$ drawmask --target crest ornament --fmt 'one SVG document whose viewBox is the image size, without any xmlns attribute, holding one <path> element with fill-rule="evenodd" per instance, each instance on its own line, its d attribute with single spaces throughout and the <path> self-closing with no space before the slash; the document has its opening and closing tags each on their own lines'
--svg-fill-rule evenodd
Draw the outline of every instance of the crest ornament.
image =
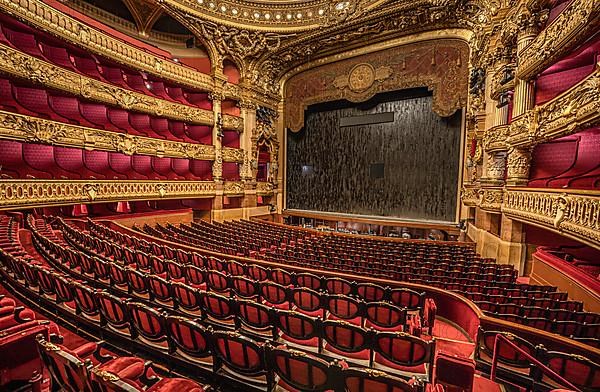
<svg viewBox="0 0 600 392">
<path fill-rule="evenodd" d="M 93 184 L 89 183 L 84 185 L 84 190 L 87 194 L 89 200 L 93 202 L 96 198 L 98 194 L 99 188 L 98 184 Z"/>
</svg>

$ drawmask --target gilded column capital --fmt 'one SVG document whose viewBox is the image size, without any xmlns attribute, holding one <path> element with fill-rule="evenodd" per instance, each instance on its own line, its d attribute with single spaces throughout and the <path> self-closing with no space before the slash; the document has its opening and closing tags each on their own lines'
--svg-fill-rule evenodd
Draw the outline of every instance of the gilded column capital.
<svg viewBox="0 0 600 392">
<path fill-rule="evenodd" d="M 506 184 L 512 186 L 522 186 L 527 185 L 531 163 L 531 148 L 510 148 L 508 152 L 507 165 L 507 175 Z"/>
<path fill-rule="evenodd" d="M 520 41 L 524 39 L 533 39 L 540 31 L 547 19 L 548 15 L 546 11 L 537 11 L 539 12 L 532 11 L 525 6 L 521 11 L 521 12 L 517 14 L 516 19 L 516 24 L 518 29 L 517 34 L 517 40 Z"/>
</svg>

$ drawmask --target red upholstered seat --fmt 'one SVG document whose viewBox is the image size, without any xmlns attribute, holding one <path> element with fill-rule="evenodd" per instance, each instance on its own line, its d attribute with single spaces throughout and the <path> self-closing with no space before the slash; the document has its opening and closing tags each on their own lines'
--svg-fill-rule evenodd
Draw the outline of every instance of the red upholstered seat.
<svg viewBox="0 0 600 392">
<path fill-rule="evenodd" d="M 472 359 L 463 358 L 442 353 L 438 353 L 435 362 L 435 374 L 434 379 L 436 384 L 440 384 L 451 390 L 458 390 L 468 392 L 472 390 L 475 373 L 475 364 Z"/>
<path fill-rule="evenodd" d="M 143 179 L 147 178 L 141 174 L 134 171 L 132 165 L 132 156 L 120 153 L 114 152 L 108 152 L 108 162 L 111 169 L 115 172 L 124 175 L 130 180 Z"/>
<path fill-rule="evenodd" d="M 347 392 L 415 392 L 420 390 L 412 378 L 408 381 L 382 372 L 373 372 L 368 369 L 358 368 L 343 368 L 341 373 L 344 386 Z"/>
<path fill-rule="evenodd" d="M 228 368 L 245 375 L 256 376 L 264 374 L 265 368 L 263 346 L 254 341 L 235 332 L 213 332 L 214 349 L 217 355 Z"/>
<path fill-rule="evenodd" d="M 101 73 L 105 80 L 114 85 L 128 89 L 129 87 L 123 78 L 123 74 L 121 69 L 115 66 L 107 65 L 102 63 Z"/>
<path fill-rule="evenodd" d="M 69 120 L 61 116 L 52 110 L 52 109 L 49 105 L 48 94 L 43 88 L 39 88 L 16 84 L 13 81 L 12 88 L 14 98 L 20 105 L 32 113 L 35 113 L 36 117 L 41 117 L 61 122 L 69 122 Z"/>
<path fill-rule="evenodd" d="M 123 132 L 110 123 L 108 116 L 108 110 L 106 106 L 102 104 L 93 103 L 80 101 L 79 105 L 79 109 L 82 116 L 89 122 L 93 124 L 95 128 L 103 129 L 118 132 Z"/>
<path fill-rule="evenodd" d="M 189 105 L 189 103 L 186 99 L 183 92 L 182 88 L 173 86 L 167 86 L 166 89 L 166 93 L 170 96 L 173 101 L 179 102 L 183 104 Z"/>
<path fill-rule="evenodd" d="M 236 312 L 234 304 L 230 298 L 215 293 L 207 292 L 201 292 L 201 301 L 203 305 L 203 309 L 207 315 L 214 319 L 217 324 L 221 324 L 225 326 L 233 325 Z"/>
<path fill-rule="evenodd" d="M 150 91 L 156 96 L 166 100 L 173 101 L 172 97 L 168 95 L 165 85 L 163 81 L 154 80 L 150 80 L 151 86 Z"/>
<path fill-rule="evenodd" d="M 121 358 L 116 358 L 98 366 L 98 368 L 115 375 L 122 379 L 135 380 L 139 378 L 144 373 L 145 367 L 145 362 L 142 358 L 134 357 L 119 357 Z"/>
<path fill-rule="evenodd" d="M 150 122 L 150 116 L 146 114 L 140 113 L 129 112 L 129 123 L 131 124 L 132 128 L 136 130 L 139 134 L 147 135 L 149 137 L 166 139 L 166 136 L 157 134 L 152 128 Z"/>
<path fill-rule="evenodd" d="M 83 156 L 83 160 L 86 167 L 91 171 L 97 174 L 97 178 L 102 176 L 107 179 L 127 179 L 126 175 L 121 174 L 114 171 L 110 168 L 108 159 L 109 155 L 108 151 L 92 150 L 93 151 L 84 150 Z"/>
<path fill-rule="evenodd" d="M 179 175 L 171 169 L 171 157 L 156 157 L 152 156 L 151 163 L 154 172 L 170 180 L 181 180 L 185 178 Z"/>
<path fill-rule="evenodd" d="M 180 138 L 170 134 L 169 124 L 169 120 L 165 118 L 161 118 L 152 116 L 150 116 L 150 126 L 153 132 L 157 134 L 162 135 L 171 140 Z"/>
<path fill-rule="evenodd" d="M 89 55 L 76 55 L 72 55 L 74 65 L 77 70 L 83 74 L 88 76 L 99 80 L 108 82 L 103 77 L 99 71 L 98 64 L 96 60 L 93 56 Z"/>
<path fill-rule="evenodd" d="M 135 302 L 129 302 L 127 306 L 132 323 L 133 326 L 139 335 L 141 341 L 151 346 L 166 349 L 167 347 L 167 332 L 165 322 L 163 315 L 154 309 L 147 306 L 141 303 Z"/>
<path fill-rule="evenodd" d="M 59 66 L 73 71 L 78 72 L 71 60 L 70 55 L 68 51 L 65 47 L 55 46 L 49 44 L 45 42 L 41 41 L 39 43 L 43 53 L 44 57 L 51 63 Z"/>
<path fill-rule="evenodd" d="M 406 310 L 398 307 L 387 302 L 371 302 L 366 304 L 365 310 L 366 318 L 365 328 L 367 327 L 383 331 L 401 331 L 404 329 L 404 325 L 406 321 Z"/>
<path fill-rule="evenodd" d="M 200 314 L 201 305 L 201 301 L 200 296 L 198 290 L 193 287 L 180 282 L 172 282 L 171 286 L 172 290 L 173 296 L 180 310 L 192 315 L 196 316 Z"/>
<path fill-rule="evenodd" d="M 0 78 L 0 109 L 9 111 L 17 113 L 21 113 L 29 115 L 35 116 L 35 113 L 30 112 L 20 106 L 15 100 L 12 93 L 12 83 L 8 79 Z"/>
<path fill-rule="evenodd" d="M 187 92 L 185 95 L 186 100 L 192 105 L 204 109 L 208 110 L 212 110 L 212 100 L 208 98 L 208 93 L 201 93 Z"/>
<path fill-rule="evenodd" d="M 3 151 L 0 155 L 0 178 L 11 178 L 15 179 L 20 178 L 25 178 L 28 173 L 27 170 L 22 170 L 21 167 L 23 165 L 22 156 L 22 145 L 20 142 L 4 140 L 0 140 L 0 151 Z"/>
<path fill-rule="evenodd" d="M 64 170 L 57 164 L 55 154 L 55 147 L 50 145 L 34 144 L 25 143 L 23 146 L 23 155 L 28 165 L 39 171 L 44 171 L 50 174 L 54 179 L 67 179 L 78 178 L 78 176 L 73 176 L 71 172 Z"/>
<path fill-rule="evenodd" d="M 208 126 L 204 125 L 200 125 L 186 124 L 185 127 L 185 133 L 190 139 L 202 144 L 212 145 L 212 128 Z"/>
<path fill-rule="evenodd" d="M 361 361 L 366 365 L 369 363 L 371 356 L 371 333 L 357 325 L 340 320 L 325 320 L 322 325 L 323 337 L 326 343 L 324 349 L 329 352 L 345 358 L 346 357 Z"/>
<path fill-rule="evenodd" d="M 413 290 L 404 288 L 398 289 L 393 289 L 390 294 L 391 302 L 398 306 L 407 308 L 409 310 L 416 310 L 422 308 L 424 300 L 424 293 L 419 293 Z"/>
<path fill-rule="evenodd" d="M 212 180 L 212 162 L 206 160 L 190 159 L 190 170 L 193 175 L 203 180 Z"/>
<path fill-rule="evenodd" d="M 353 298 L 346 295 L 330 295 L 325 298 L 325 307 L 328 312 L 327 319 L 342 320 L 361 326 L 363 318 L 363 305 L 362 301 Z"/>
<path fill-rule="evenodd" d="M 595 363 L 587 358 L 578 355 L 553 351 L 545 352 L 543 363 L 556 373 L 570 382 L 575 386 L 585 391 L 596 391 L 600 389 L 600 364 Z M 561 387 L 544 375 L 542 381 L 549 385 L 556 387 Z"/>
<path fill-rule="evenodd" d="M 177 139 L 179 139 L 188 142 L 192 140 L 193 139 L 189 138 L 186 132 L 185 124 L 181 121 L 167 119 L 167 123 L 169 132 L 172 135 Z"/>
<path fill-rule="evenodd" d="M 325 309 L 323 307 L 323 300 L 321 294 L 316 291 L 304 287 L 300 288 L 293 288 L 291 294 L 291 300 L 294 306 L 294 310 L 295 310 L 310 316 L 315 317 L 319 316 L 324 318 Z"/>
<path fill-rule="evenodd" d="M 328 362 L 315 356 L 294 350 L 289 350 L 285 345 L 280 347 L 267 349 L 267 361 L 269 370 L 275 373 L 280 379 L 279 383 L 286 391 L 320 391 L 333 390 L 334 386 L 334 374 Z"/>
<path fill-rule="evenodd" d="M 129 319 L 129 315 L 125 301 L 119 298 L 104 292 L 100 292 L 97 296 L 100 309 L 103 316 L 104 326 L 108 326 L 112 330 L 121 334 L 129 336 L 131 333 Z"/>
<path fill-rule="evenodd" d="M 190 160 L 183 158 L 171 158 L 171 168 L 174 173 L 183 178 L 188 179 L 195 180 L 200 179 L 193 175 L 190 170 Z"/>
<path fill-rule="evenodd" d="M 163 378 L 157 383 L 152 386 L 145 391 L 148 392 L 204 392 L 204 388 L 199 384 L 189 379 L 181 378 Z"/>
<path fill-rule="evenodd" d="M 265 335 L 273 338 L 273 330 L 275 322 L 274 318 L 274 314 L 268 306 L 259 303 L 251 300 L 237 299 L 238 309 L 238 319 L 242 325 L 243 328 L 250 329 L 250 333 Z"/>
<path fill-rule="evenodd" d="M 151 161 L 151 157 L 143 155 L 133 155 L 131 158 L 132 166 L 133 170 L 142 176 L 152 180 L 159 179 L 163 179 L 163 177 L 159 175 L 152 170 Z"/>
<path fill-rule="evenodd" d="M 246 298 L 251 298 L 256 299 L 259 294 L 259 286 L 258 282 L 247 278 L 243 276 L 232 276 L 230 279 L 232 289 L 235 295 L 239 297 Z"/>
<path fill-rule="evenodd" d="M 429 370 L 431 366 L 436 343 L 432 341 L 426 341 L 402 332 L 380 332 L 375 335 L 374 342 L 374 349 L 375 353 L 374 362 L 378 365 L 398 371 L 399 373 L 417 377 L 421 379 L 430 380 L 430 375 Z"/>
<path fill-rule="evenodd" d="M 34 35 L 28 32 L 20 31 L 11 28 L 4 24 L 1 26 L 4 35 L 12 44 L 16 48 L 26 53 L 39 58 L 44 58 L 43 54 L 40 49 L 38 45 L 37 41 Z"/>
<path fill-rule="evenodd" d="M 54 112 L 75 124 L 87 127 L 96 127 L 96 125 L 86 120 L 81 114 L 79 110 L 79 100 L 75 97 L 65 96 L 52 93 L 48 93 L 48 103 L 53 112 Z"/>
<path fill-rule="evenodd" d="M 141 133 L 132 127 L 129 121 L 129 112 L 126 110 L 118 108 L 110 107 L 107 111 L 108 118 L 112 125 L 117 128 L 121 132 L 133 135 L 145 135 L 145 133 Z"/>
<path fill-rule="evenodd" d="M 348 281 L 344 279 L 340 278 L 328 278 L 325 283 L 325 286 L 328 292 L 332 294 L 338 294 L 349 295 L 352 291 L 352 284 Z"/>
<path fill-rule="evenodd" d="M 154 96 L 153 92 L 146 87 L 146 82 L 141 74 L 137 72 L 133 71 L 124 71 L 123 76 L 126 84 L 129 88 L 142 94 L 147 95 Z"/>
<path fill-rule="evenodd" d="M 311 347 L 317 348 L 320 346 L 319 325 L 319 319 L 308 316 L 297 312 L 280 310 L 282 311 L 277 311 L 275 318 L 277 328 L 281 333 L 280 338 L 286 342 L 308 348 Z"/>
</svg>

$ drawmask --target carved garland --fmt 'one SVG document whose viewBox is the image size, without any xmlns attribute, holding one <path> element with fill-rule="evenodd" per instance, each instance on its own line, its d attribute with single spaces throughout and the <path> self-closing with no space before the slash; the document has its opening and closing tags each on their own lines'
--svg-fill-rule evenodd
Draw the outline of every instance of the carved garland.
<svg viewBox="0 0 600 392">
<path fill-rule="evenodd" d="M 198 159 L 211 160 L 215 158 L 214 146 L 209 145 L 195 144 L 136 136 L 89 128 L 6 112 L 0 110 L 0 138 L 29 142 L 50 144 L 94 150 L 115 151 L 130 155 L 137 154 L 165 157 Z"/>
<path fill-rule="evenodd" d="M 170 181 L 166 182 L 154 181 L 109 181 L 95 180 L 91 181 L 81 180 L 60 181 L 52 180 L 11 180 L 9 181 L 0 181 L 0 209 L 27 208 L 38 206 L 58 205 L 80 203 L 105 202 L 158 199 L 171 199 L 213 197 L 216 189 L 214 182 L 186 181 Z"/>
</svg>

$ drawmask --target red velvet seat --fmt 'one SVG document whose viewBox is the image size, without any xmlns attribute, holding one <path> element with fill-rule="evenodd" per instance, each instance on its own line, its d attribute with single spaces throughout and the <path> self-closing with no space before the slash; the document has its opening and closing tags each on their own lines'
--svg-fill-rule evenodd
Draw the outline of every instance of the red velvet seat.
<svg viewBox="0 0 600 392">
<path fill-rule="evenodd" d="M 112 84 L 123 88 L 130 89 L 130 88 L 124 80 L 122 71 L 120 68 L 111 66 L 111 65 L 102 64 L 101 73 L 105 80 Z"/>
<path fill-rule="evenodd" d="M 190 171 L 190 160 L 183 158 L 171 158 L 171 170 L 177 175 L 184 179 L 195 180 L 200 179 L 193 175 Z"/>
<path fill-rule="evenodd" d="M 236 310 L 234 304 L 231 299 L 215 293 L 207 292 L 200 292 L 202 307 L 206 315 L 209 316 L 209 321 L 226 328 L 234 325 Z"/>
<path fill-rule="evenodd" d="M 425 300 L 424 293 L 419 293 L 413 290 L 405 288 L 401 288 L 397 289 L 393 289 L 390 296 L 391 302 L 398 306 L 407 308 L 409 310 L 413 310 L 422 309 Z"/>
<path fill-rule="evenodd" d="M 136 130 L 139 134 L 144 135 L 150 137 L 162 139 L 166 139 L 166 135 L 161 135 L 154 132 L 150 123 L 150 116 L 146 114 L 141 113 L 129 112 L 129 122 L 132 128 Z"/>
<path fill-rule="evenodd" d="M 408 381 L 391 375 L 384 372 L 374 372 L 369 369 L 357 368 L 344 368 L 341 372 L 341 377 L 346 392 L 416 392 L 420 390 L 417 384 L 412 379 Z"/>
<path fill-rule="evenodd" d="M 55 46 L 49 44 L 42 41 L 39 44 L 42 50 L 45 59 L 51 63 L 59 66 L 73 71 L 78 72 L 71 60 L 69 53 L 65 47 Z"/>
<path fill-rule="evenodd" d="M 16 84 L 13 81 L 12 86 L 12 90 L 15 101 L 19 103 L 19 105 L 26 109 L 31 113 L 35 113 L 36 117 L 40 117 L 60 122 L 71 122 L 66 118 L 61 116 L 52 110 L 52 109 L 49 105 L 48 95 L 45 89 Z"/>
<path fill-rule="evenodd" d="M 400 332 L 380 332 L 375 335 L 373 346 L 375 353 L 374 361 L 377 367 L 382 367 L 404 376 L 413 377 L 431 382 L 431 371 L 433 364 L 433 360 L 435 349 L 435 341 L 426 341 L 414 336 Z"/>
<path fill-rule="evenodd" d="M 341 358 L 349 358 L 366 366 L 369 366 L 371 361 L 371 355 L 372 338 L 373 334 L 369 331 L 357 325 L 340 320 L 325 320 L 322 325 L 323 337 L 325 344 L 324 349 L 325 351 Z"/>
<path fill-rule="evenodd" d="M 146 82 L 141 74 L 137 72 L 133 71 L 123 71 L 123 77 L 128 88 L 143 94 L 146 95 L 152 96 L 155 94 L 146 87 Z"/>
<path fill-rule="evenodd" d="M 69 122 L 86 127 L 96 127 L 98 126 L 86 120 L 81 114 L 79 110 L 79 100 L 75 97 L 60 95 L 53 93 L 48 93 L 48 103 L 53 112 L 69 120 Z"/>
<path fill-rule="evenodd" d="M 237 299 L 237 319 L 239 326 L 246 332 L 252 335 L 258 335 L 263 338 L 265 337 L 272 338 L 276 335 L 274 331 L 275 325 L 274 314 L 271 309 L 271 308 L 258 302 L 251 300 Z"/>
<path fill-rule="evenodd" d="M 151 84 L 150 90 L 154 95 L 158 97 L 166 100 L 173 101 L 172 97 L 168 95 L 165 85 L 163 81 L 154 80 L 150 80 L 150 86 Z"/>
<path fill-rule="evenodd" d="M 181 378 L 163 378 L 157 383 L 146 389 L 146 392 L 171 392 L 175 391 L 198 392 L 204 392 L 205 390 L 201 385 L 189 379 Z"/>
<path fill-rule="evenodd" d="M 386 294 L 386 289 L 383 287 L 375 284 L 367 283 L 358 283 L 356 286 L 356 293 L 359 297 L 368 302 L 371 301 L 382 301 Z"/>
<path fill-rule="evenodd" d="M 600 364 L 595 363 L 587 358 L 578 355 L 553 351 L 548 351 L 543 354 L 543 363 L 556 373 L 570 382 L 575 386 L 586 392 L 596 391 L 600 389 Z M 544 376 L 541 381 L 550 386 L 555 388 L 562 387 L 547 377 Z"/>
<path fill-rule="evenodd" d="M 34 144 L 25 143 L 23 146 L 23 155 L 28 165 L 35 169 L 35 170 L 44 171 L 50 174 L 53 179 L 69 179 L 78 178 L 77 176 L 73 176 L 71 172 L 64 170 L 57 164 L 55 154 L 55 147 L 50 145 Z"/>
<path fill-rule="evenodd" d="M 363 325 L 364 306 L 363 302 L 357 299 L 355 299 L 346 295 L 341 295 L 328 295 L 325 299 L 325 308 L 328 310 L 327 319 L 339 320 L 343 320 L 359 326 Z"/>
<path fill-rule="evenodd" d="M 187 265 L 184 270 L 185 274 L 186 283 L 191 286 L 200 289 L 206 289 L 206 270 L 205 270 L 194 265 Z"/>
<path fill-rule="evenodd" d="M 32 34 L 28 32 L 19 31 L 11 28 L 6 25 L 2 25 L 2 30 L 4 35 L 11 43 L 14 47 L 30 55 L 43 59 L 44 57 L 37 42 L 36 37 Z"/>
<path fill-rule="evenodd" d="M 231 287 L 234 294 L 238 297 L 252 299 L 257 299 L 259 292 L 259 286 L 258 282 L 247 278 L 243 276 L 234 276 L 230 277 Z"/>
<path fill-rule="evenodd" d="M 260 295 L 263 301 L 266 305 L 274 307 L 278 309 L 284 309 L 286 310 L 292 308 L 289 301 L 288 288 L 282 285 L 269 281 L 265 281 L 260 283 Z"/>
<path fill-rule="evenodd" d="M 36 114 L 27 110 L 19 105 L 15 100 L 13 96 L 12 89 L 12 83 L 8 79 L 0 78 L 0 109 L 16 113 L 27 114 L 25 115 L 36 116 Z"/>
<path fill-rule="evenodd" d="M 157 157 L 153 156 L 151 160 L 151 165 L 154 172 L 164 177 L 169 180 L 183 180 L 185 177 L 180 176 L 171 169 L 171 163 L 172 158 L 168 157 Z"/>
<path fill-rule="evenodd" d="M 132 166 L 133 170 L 140 175 L 150 180 L 159 180 L 164 178 L 157 173 L 152 170 L 151 161 L 151 157 L 143 155 L 133 155 L 131 158 Z"/>
<path fill-rule="evenodd" d="M 344 279 L 340 278 L 328 278 L 325 282 L 325 287 L 328 292 L 332 294 L 338 294 L 349 295 L 353 291 L 353 287 L 352 283 Z"/>
<path fill-rule="evenodd" d="M 285 391 L 323 391 L 334 390 L 335 384 L 335 374 L 328 362 L 315 356 L 299 351 L 289 349 L 285 346 L 280 346 L 275 348 L 267 347 L 266 354 L 267 368 L 275 375 L 269 378 L 273 380 L 273 384 L 279 384 Z M 272 389 L 275 385 L 271 385 L 268 389 Z M 280 379 L 276 381 L 275 374 Z"/>
<path fill-rule="evenodd" d="M 285 343 L 297 346 L 314 351 L 318 351 L 321 343 L 320 330 L 320 319 L 308 316 L 298 312 L 281 310 L 276 312 L 275 319 L 275 324 L 280 334 L 279 339 Z"/>
<path fill-rule="evenodd" d="M 469 392 L 473 390 L 473 385 L 475 373 L 475 365 L 473 360 L 449 355 L 442 353 L 438 353 L 435 362 L 435 374 L 434 379 L 436 385 L 439 384 L 444 386 L 446 390 L 451 391 L 455 390 L 460 391 Z"/>
<path fill-rule="evenodd" d="M 136 331 L 137 337 L 143 343 L 155 348 L 165 350 L 167 349 L 167 333 L 164 316 L 166 316 L 153 309 L 141 303 L 135 302 L 129 302 L 127 306 L 133 328 Z"/>
<path fill-rule="evenodd" d="M 121 174 L 112 170 L 111 170 L 108 159 L 109 155 L 108 151 L 94 150 L 89 151 L 85 149 L 83 155 L 83 160 L 86 167 L 91 171 L 95 173 L 97 178 L 114 179 L 119 180 L 123 179 L 127 179 L 126 175 Z"/>
<path fill-rule="evenodd" d="M 175 139 L 181 140 L 187 142 L 193 141 L 186 133 L 186 124 L 181 121 L 167 119 L 167 125 L 169 133 L 174 136 Z"/>
<path fill-rule="evenodd" d="M 214 350 L 221 366 L 219 370 L 223 374 L 229 374 L 238 379 L 242 378 L 245 382 L 264 387 L 266 383 L 265 374 L 264 350 L 262 345 L 236 332 L 224 332 L 218 331 L 213 333 Z"/>
<path fill-rule="evenodd" d="M 37 348 L 36 336 L 40 336 L 46 340 L 50 338 L 50 332 L 46 326 L 32 322 L 28 328 L 19 330 L 14 333 L 8 330 L 5 336 L 0 337 L 0 350 L 4 353 L 11 353 L 11 355 L 0 355 L 0 389 L 10 389 L 7 384 L 14 382 L 28 382 L 36 372 L 41 375 L 44 366 L 41 360 Z"/>
<path fill-rule="evenodd" d="M 212 110 L 212 100 L 208 98 L 208 93 L 202 93 L 186 92 L 185 97 L 186 101 L 193 106 L 208 110 Z"/>
<path fill-rule="evenodd" d="M 206 280 L 208 288 L 212 291 L 223 293 L 229 293 L 229 282 L 228 278 L 226 274 L 219 271 L 213 270 L 208 270 L 206 273 Z"/>
<path fill-rule="evenodd" d="M 99 70 L 97 60 L 92 56 L 88 54 L 84 55 L 74 54 L 72 56 L 74 65 L 77 70 L 83 74 L 98 80 L 109 82 L 104 79 Z"/>
<path fill-rule="evenodd" d="M 212 180 L 212 162 L 203 160 L 191 159 L 190 162 L 190 170 L 193 175 L 200 179 L 205 180 Z"/>
<path fill-rule="evenodd" d="M 406 310 L 398 307 L 387 302 L 369 302 L 371 303 L 366 303 L 365 310 L 366 319 L 365 326 L 374 329 L 384 331 L 403 331 L 406 320 Z"/>
<path fill-rule="evenodd" d="M 122 175 L 126 176 L 126 178 L 130 180 L 146 179 L 148 178 L 139 173 L 135 171 L 132 166 L 132 156 L 116 152 L 108 152 L 108 162 L 111 170 Z"/>
<path fill-rule="evenodd" d="M 172 294 L 175 301 L 179 310 L 187 314 L 197 317 L 201 315 L 201 299 L 198 290 L 193 287 L 180 282 L 172 282 L 171 284 Z"/>
<path fill-rule="evenodd" d="M 294 306 L 294 310 L 298 311 L 307 315 L 314 317 L 320 316 L 321 318 L 325 318 L 325 310 L 323 306 L 323 298 L 319 292 L 306 288 L 303 287 L 299 288 L 293 288 L 291 291 L 291 299 L 290 299 Z"/>
<path fill-rule="evenodd" d="M 165 89 L 167 94 L 171 97 L 172 100 L 183 104 L 189 105 L 189 103 L 185 98 L 183 91 L 180 87 L 171 86 L 167 86 Z"/>
<path fill-rule="evenodd" d="M 306 287 L 313 290 L 321 290 L 323 287 L 323 278 L 309 273 L 300 273 L 296 275 L 296 281 L 297 285 L 302 287 Z"/>
<path fill-rule="evenodd" d="M 201 125 L 185 124 L 185 134 L 192 140 L 197 142 L 201 144 L 212 145 L 212 128 L 205 125 Z"/>
<path fill-rule="evenodd" d="M 95 128 L 103 129 L 116 132 L 124 132 L 110 123 L 108 116 L 108 110 L 106 106 L 102 104 L 86 102 L 81 102 L 80 100 L 79 105 L 80 114 L 85 118 L 85 120 L 93 124 Z"/>
<path fill-rule="evenodd" d="M 132 332 L 129 320 L 129 313 L 127 309 L 127 302 L 124 300 L 104 292 L 99 292 L 97 295 L 99 307 L 102 315 L 101 324 L 102 326 L 107 327 L 113 331 L 126 336 L 131 336 Z"/>
</svg>

